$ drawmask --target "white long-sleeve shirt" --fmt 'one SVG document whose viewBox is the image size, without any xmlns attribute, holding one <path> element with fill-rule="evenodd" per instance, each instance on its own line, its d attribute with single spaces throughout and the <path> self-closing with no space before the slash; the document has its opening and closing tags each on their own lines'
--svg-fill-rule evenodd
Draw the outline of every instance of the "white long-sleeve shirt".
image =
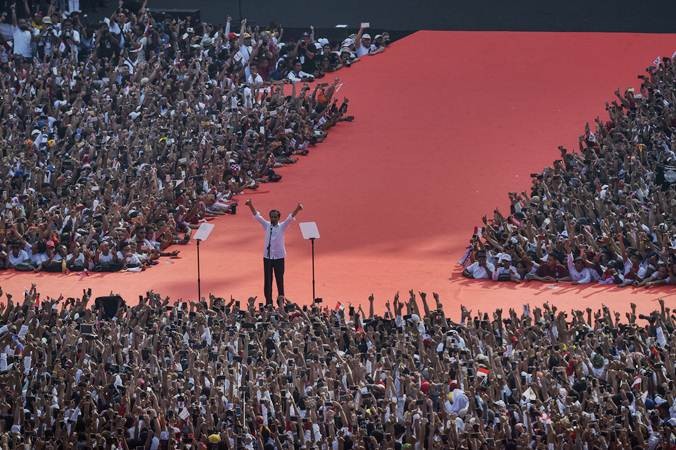
<svg viewBox="0 0 676 450">
<path fill-rule="evenodd" d="M 590 269 L 586 267 L 579 271 L 576 270 L 572 253 L 567 255 L 567 264 L 571 280 L 579 284 L 590 283 L 592 280 L 592 274 Z"/>
<path fill-rule="evenodd" d="M 468 266 L 466 269 L 469 274 L 471 274 L 474 279 L 486 279 L 490 278 L 488 271 L 493 272 L 495 268 L 492 263 L 486 262 L 486 268 L 480 266 L 478 261 L 475 262 Z"/>
<path fill-rule="evenodd" d="M 313 78 L 312 74 L 306 73 L 301 70 L 297 73 L 293 72 L 295 71 L 290 71 L 287 76 L 288 79 L 295 83 L 295 82 L 299 82 L 309 78 Z"/>
<path fill-rule="evenodd" d="M 274 226 L 272 226 L 270 222 L 265 220 L 258 212 L 254 217 L 261 225 L 264 231 L 264 241 L 263 254 L 264 258 L 273 259 L 280 259 L 285 258 L 286 254 L 284 236 L 285 231 L 294 219 L 291 214 L 283 221 Z"/>
<path fill-rule="evenodd" d="M 448 400 L 445 401 L 445 409 L 448 414 L 453 413 L 457 415 L 461 415 L 463 411 L 469 406 L 469 399 L 465 393 L 460 389 L 453 389 L 452 395 L 453 401 L 451 402 Z"/>
</svg>

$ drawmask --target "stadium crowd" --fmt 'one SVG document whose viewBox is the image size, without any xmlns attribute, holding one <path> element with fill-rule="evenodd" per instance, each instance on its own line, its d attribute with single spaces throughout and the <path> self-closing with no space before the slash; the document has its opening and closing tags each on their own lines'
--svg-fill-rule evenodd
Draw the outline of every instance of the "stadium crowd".
<svg viewBox="0 0 676 450">
<path fill-rule="evenodd" d="M 261 29 L 242 20 L 238 33 L 232 31 L 229 16 L 224 27 L 151 13 L 143 3 L 136 11 L 121 6 L 97 25 L 88 25 L 79 11 L 60 11 L 54 1 L 45 12 L 25 1 L 22 5 L 11 4 L 11 13 L 1 18 L 12 23 L 10 40 L 0 42 L 0 196 L 0 267 L 28 271 L 142 271 L 163 256 L 177 257 L 179 251 L 166 248 L 189 241 L 192 230 L 215 215 L 236 213 L 237 202 L 233 197 L 244 189 L 256 189 L 260 183 L 280 181 L 275 168 L 295 161 L 324 139 L 329 129 L 340 121 L 348 121 L 348 99 L 338 100 L 339 80 L 310 86 L 306 83 L 385 48 L 389 35 L 371 36 L 363 30 L 339 43 L 315 38 L 313 29 L 298 40 L 283 42 L 283 28 Z"/>
<path fill-rule="evenodd" d="M 369 449 L 430 449 L 555 448 L 666 449 L 675 446 L 676 405 L 674 401 L 674 313 L 660 300 L 660 309 L 646 316 L 636 314 L 635 305 L 625 317 L 608 309 L 563 311 L 545 303 L 543 307 L 475 314 L 463 307 L 458 323 L 446 316 L 437 293 L 431 305 L 424 293 L 386 302 L 384 316 L 374 315 L 374 296 L 369 297 L 368 312 L 350 305 L 327 308 L 321 303 L 300 307 L 283 298 L 267 308 L 254 297 L 244 301 L 211 297 L 209 301 L 173 303 L 150 291 L 135 306 L 109 311 L 96 307 L 89 291 L 80 298 L 41 299 L 34 286 L 16 303 L 9 294 L 0 307 L 0 440 L 3 448 L 60 449 Z"/>
<path fill-rule="evenodd" d="M 579 140 L 579 154 L 559 146 L 561 158 L 540 173 L 533 173 L 531 192 L 509 193 L 510 211 L 506 217 L 496 209 L 491 220 L 484 216 L 482 227 L 476 229 L 467 252 L 460 262 L 465 265 L 464 275 L 469 278 L 514 281 L 540 280 L 549 282 L 568 281 L 579 284 L 594 283 L 639 286 L 676 285 L 676 224 L 673 219 L 676 208 L 676 83 L 676 67 L 670 58 L 658 58 L 641 78 L 640 93 L 631 88 L 622 93 L 616 90 L 616 100 L 606 105 L 609 121 L 596 120 L 595 132 L 588 124 Z"/>
</svg>

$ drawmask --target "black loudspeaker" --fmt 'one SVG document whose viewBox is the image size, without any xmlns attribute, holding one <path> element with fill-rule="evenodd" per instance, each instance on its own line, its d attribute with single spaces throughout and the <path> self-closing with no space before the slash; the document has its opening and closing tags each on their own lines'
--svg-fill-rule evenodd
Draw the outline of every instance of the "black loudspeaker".
<svg viewBox="0 0 676 450">
<path fill-rule="evenodd" d="M 126 305 L 125 301 L 118 295 L 113 295 L 111 296 L 107 296 L 97 297 L 95 300 L 95 304 L 94 309 L 97 311 L 102 311 L 102 315 L 105 320 L 110 320 L 116 317 L 118 311 L 120 307 Z"/>
<path fill-rule="evenodd" d="M 152 8 L 147 9 L 155 16 L 160 16 L 164 15 L 165 17 L 179 19 L 184 19 L 190 16 L 192 24 L 197 24 L 201 22 L 201 9 L 174 9 Z"/>
</svg>

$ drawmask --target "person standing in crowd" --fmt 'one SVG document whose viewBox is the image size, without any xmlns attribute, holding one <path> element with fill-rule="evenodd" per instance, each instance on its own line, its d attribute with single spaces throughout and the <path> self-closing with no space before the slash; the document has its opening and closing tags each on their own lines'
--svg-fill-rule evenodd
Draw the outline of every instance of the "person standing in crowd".
<svg viewBox="0 0 676 450">
<path fill-rule="evenodd" d="M 66 0 L 39 3 L 20 0 L 0 16 L 3 36 L 15 39 L 0 46 L 0 98 L 5 99 L 0 108 L 0 270 L 55 272 L 84 271 L 140 271 L 157 264 L 158 257 L 178 257 L 178 251 L 167 247 L 187 244 L 198 225 L 222 214 L 236 214 L 238 194 L 281 179 L 276 169 L 293 163 L 325 139 L 333 125 L 353 119 L 347 115 L 349 100 L 338 98 L 340 82 L 298 86 L 288 96 L 283 86 L 296 61 L 302 59 L 295 80 L 318 78 L 343 67 L 335 56 L 341 43 L 308 35 L 302 39 L 306 50 L 294 40 L 283 41 L 283 28 L 275 25 L 266 29 L 243 22 L 239 33 L 222 32 L 209 23 L 196 24 L 190 17 L 174 18 L 148 10 L 144 1 L 120 3 L 110 17 L 88 24 L 83 13 L 67 10 Z"/>
<path fill-rule="evenodd" d="M 566 308 L 565 312 L 548 303 L 473 313 L 462 305 L 457 313 L 447 310 L 440 295 L 409 291 L 408 298 L 400 299 L 399 294 L 377 301 L 372 294 L 361 306 L 327 308 L 318 303 L 302 306 L 287 298 L 270 307 L 255 305 L 255 297 L 226 299 L 212 295 L 197 302 L 176 302 L 150 290 L 132 307 L 120 301 L 112 311 L 93 299 L 91 288 L 72 298 L 41 296 L 35 285 L 17 298 L 8 293 L 0 304 L 0 382 L 0 446 L 4 449 L 157 449 L 250 450 L 329 449 L 395 450 L 496 449 L 673 449 L 676 442 L 676 406 L 673 396 L 676 317 L 663 298 L 654 305 L 629 305 L 626 310 Z"/>
<path fill-rule="evenodd" d="M 265 233 L 264 242 L 264 293 L 267 304 L 272 304 L 272 284 L 273 272 L 277 287 L 278 295 L 284 297 L 284 279 L 285 261 L 286 253 L 284 235 L 288 227 L 295 217 L 303 208 L 302 204 L 298 203 L 295 209 L 284 221 L 280 222 L 281 214 L 279 210 L 274 209 L 269 212 L 269 221 L 265 220 L 262 216 L 255 208 L 250 198 L 244 203 L 249 207 L 254 217 L 261 225 Z"/>
<path fill-rule="evenodd" d="M 32 50 L 31 46 L 32 40 L 32 33 L 29 24 L 25 18 L 17 19 L 16 10 L 16 4 L 12 2 L 11 8 L 13 31 L 13 52 L 17 62 L 24 59 L 29 61 L 32 57 Z M 30 10 L 26 7 L 28 15 L 30 16 Z"/>
</svg>

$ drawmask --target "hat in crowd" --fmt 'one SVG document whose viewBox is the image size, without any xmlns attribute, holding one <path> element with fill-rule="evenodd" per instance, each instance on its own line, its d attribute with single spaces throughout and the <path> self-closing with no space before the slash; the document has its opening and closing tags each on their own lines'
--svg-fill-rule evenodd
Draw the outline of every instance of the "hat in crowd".
<svg viewBox="0 0 676 450">
<path fill-rule="evenodd" d="M 54 241 L 50 240 L 49 239 L 46 243 L 46 246 L 49 248 L 54 248 L 55 246 L 55 245 Z"/>
<path fill-rule="evenodd" d="M 354 44 L 354 40 L 350 38 L 347 38 L 342 42 L 341 47 L 349 47 Z"/>
<path fill-rule="evenodd" d="M 482 354 L 478 354 L 476 357 L 476 359 L 477 363 L 487 365 L 491 364 L 489 359 L 486 355 Z"/>
<path fill-rule="evenodd" d="M 366 33 L 365 32 L 362 36 L 362 39 L 371 39 L 371 38 L 370 34 Z"/>
<path fill-rule="evenodd" d="M 320 38 L 316 41 L 323 46 L 330 45 L 330 43 L 328 39 L 326 38 Z"/>
<path fill-rule="evenodd" d="M 52 24 L 52 22 L 51 17 L 47 16 L 46 16 L 42 18 L 42 23 L 45 24 Z"/>
<path fill-rule="evenodd" d="M 207 437 L 209 443 L 216 444 L 221 442 L 221 436 L 215 433 L 210 435 Z"/>
<path fill-rule="evenodd" d="M 499 253 L 497 256 L 499 262 L 506 261 L 511 262 L 512 260 L 511 255 L 510 255 L 507 253 Z"/>
</svg>

